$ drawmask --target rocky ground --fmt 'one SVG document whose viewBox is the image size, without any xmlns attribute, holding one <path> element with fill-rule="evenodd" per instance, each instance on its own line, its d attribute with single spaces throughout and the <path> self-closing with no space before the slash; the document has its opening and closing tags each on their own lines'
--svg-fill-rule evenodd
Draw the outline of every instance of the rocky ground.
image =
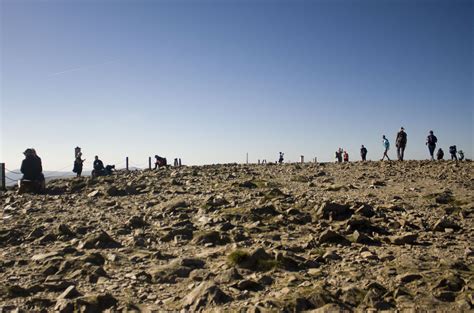
<svg viewBox="0 0 474 313">
<path fill-rule="evenodd" d="M 261 312 L 313 310 L 317 312 L 377 310 L 426 310 L 459 312 L 472 310 L 474 303 L 474 203 L 472 162 L 407 161 L 403 162 L 376 162 L 340 164 L 220 165 L 161 169 L 157 171 L 119 172 L 112 177 L 63 179 L 50 182 L 47 195 L 18 195 L 14 189 L 1 194 L 2 222 L 0 229 L 0 312 L 21 311 L 111 311 L 242 311 Z"/>
</svg>

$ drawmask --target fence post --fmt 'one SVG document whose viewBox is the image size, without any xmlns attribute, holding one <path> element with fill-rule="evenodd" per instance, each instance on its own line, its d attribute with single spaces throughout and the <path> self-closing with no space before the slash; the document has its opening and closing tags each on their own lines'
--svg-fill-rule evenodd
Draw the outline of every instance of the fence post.
<svg viewBox="0 0 474 313">
<path fill-rule="evenodd" d="M 130 158 L 126 157 L 126 169 L 128 172 L 129 168 L 129 159 Z"/>
<path fill-rule="evenodd" d="M 148 160 L 149 170 L 151 170 L 151 157 L 149 157 Z"/>
<path fill-rule="evenodd" d="M 5 169 L 5 163 L 0 163 L 1 182 L 0 189 L 1 190 L 6 190 Z"/>
</svg>

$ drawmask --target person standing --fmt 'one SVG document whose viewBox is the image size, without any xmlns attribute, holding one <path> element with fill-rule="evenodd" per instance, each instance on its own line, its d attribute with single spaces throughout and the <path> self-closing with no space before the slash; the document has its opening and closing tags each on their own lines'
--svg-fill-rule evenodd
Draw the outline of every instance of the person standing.
<svg viewBox="0 0 474 313">
<path fill-rule="evenodd" d="M 349 162 L 349 155 L 347 151 L 344 151 L 343 155 L 344 161 L 345 162 Z"/>
<path fill-rule="evenodd" d="M 457 155 L 457 150 L 456 145 L 454 145 L 449 147 L 449 151 L 451 155 L 451 160 L 456 160 L 456 161 L 458 160 Z"/>
<path fill-rule="evenodd" d="M 431 130 L 428 135 L 426 145 L 428 146 L 431 158 L 431 160 L 434 160 L 434 153 L 436 146 L 437 141 L 437 137 L 434 134 L 432 130 Z"/>
<path fill-rule="evenodd" d="M 401 127 L 400 131 L 397 134 L 396 140 L 396 144 L 398 160 L 403 161 L 404 157 L 404 152 L 406 147 L 407 141 L 407 135 L 404 130 L 404 127 Z"/>
<path fill-rule="evenodd" d="M 79 152 L 76 157 L 75 162 L 74 160 L 74 165 L 73 172 L 77 174 L 76 178 L 77 177 L 81 177 L 82 172 L 83 168 L 83 164 L 85 160 L 85 159 L 83 160 L 81 159 L 82 153 Z"/>
<path fill-rule="evenodd" d="M 361 154 L 362 161 L 366 161 L 367 149 L 363 146 L 365 145 L 362 145 L 360 151 L 360 156 Z"/>
<path fill-rule="evenodd" d="M 388 151 L 390 147 L 390 144 L 388 140 L 384 134 L 383 137 L 383 144 L 385 151 L 384 149 L 384 153 L 383 156 L 381 160 L 383 161 L 386 156 L 387 158 L 387 160 L 390 161 L 390 159 L 388 155 Z"/>
<path fill-rule="evenodd" d="M 459 160 L 462 161 L 464 160 L 464 152 L 461 150 L 458 151 L 459 156 Z"/>
<path fill-rule="evenodd" d="M 284 153 L 280 152 L 279 153 L 279 158 L 278 163 L 282 164 L 284 160 Z"/>
</svg>

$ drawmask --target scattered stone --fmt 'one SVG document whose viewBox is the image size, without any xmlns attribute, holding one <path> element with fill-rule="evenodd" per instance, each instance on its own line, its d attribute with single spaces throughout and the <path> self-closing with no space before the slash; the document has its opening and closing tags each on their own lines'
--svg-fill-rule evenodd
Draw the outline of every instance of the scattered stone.
<svg viewBox="0 0 474 313">
<path fill-rule="evenodd" d="M 192 291 L 184 299 L 183 304 L 184 308 L 189 310 L 196 311 L 205 306 L 220 305 L 228 302 L 232 300 L 232 298 L 223 292 L 215 283 L 208 281 L 203 282 Z"/>
<path fill-rule="evenodd" d="M 350 245 L 351 243 L 350 241 L 343 236 L 331 230 L 324 230 L 319 237 L 319 242 L 320 244 L 327 243 L 333 244 Z"/>
<path fill-rule="evenodd" d="M 350 217 L 353 213 L 353 211 L 351 210 L 349 205 L 345 205 L 332 202 L 326 202 L 321 205 L 317 211 L 317 215 L 322 218 L 327 219 L 340 220 L 344 220 Z"/>
<path fill-rule="evenodd" d="M 414 233 L 406 233 L 406 234 L 395 236 L 391 236 L 389 239 L 391 243 L 396 245 L 413 244 L 415 243 L 418 237 L 418 235 Z"/>
</svg>

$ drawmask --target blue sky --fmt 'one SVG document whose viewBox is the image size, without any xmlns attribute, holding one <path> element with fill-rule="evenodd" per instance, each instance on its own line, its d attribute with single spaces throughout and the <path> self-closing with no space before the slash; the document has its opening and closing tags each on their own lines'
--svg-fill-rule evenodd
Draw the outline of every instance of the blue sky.
<svg viewBox="0 0 474 313">
<path fill-rule="evenodd" d="M 259 159 L 276 160 L 279 151 L 285 151 L 287 160 L 297 161 L 300 155 L 331 162 L 338 147 L 347 149 L 352 158 L 358 159 L 360 144 L 368 146 L 368 159 L 379 159 L 382 154 L 381 136 L 385 133 L 392 142 L 400 126 L 404 126 L 408 134 L 407 158 L 420 159 L 429 157 L 424 141 L 431 128 L 439 138 L 439 144 L 446 152 L 449 145 L 455 144 L 471 158 L 473 153 L 473 30 L 474 12 L 472 1 L 198 1 L 26 1 L 0 0 L 1 24 L 1 159 L 10 168 L 18 168 L 25 147 L 36 147 L 46 169 L 54 170 L 72 165 L 74 147 L 80 145 L 89 162 L 96 153 L 107 163 L 121 163 L 126 155 L 136 165 L 146 164 L 148 156 L 159 154 L 171 159 L 180 156 L 185 164 L 206 164 L 244 161 L 247 151 L 251 162 Z"/>
</svg>

